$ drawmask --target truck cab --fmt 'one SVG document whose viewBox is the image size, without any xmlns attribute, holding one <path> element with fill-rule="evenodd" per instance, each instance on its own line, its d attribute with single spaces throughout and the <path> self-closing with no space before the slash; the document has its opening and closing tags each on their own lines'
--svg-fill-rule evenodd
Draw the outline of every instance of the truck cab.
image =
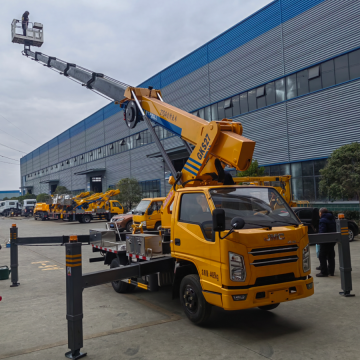
<svg viewBox="0 0 360 360">
<path fill-rule="evenodd" d="M 32 216 L 33 216 L 34 209 L 36 205 L 36 200 L 34 199 L 25 199 L 24 201 L 23 199 L 23 204 L 21 210 L 21 216 L 27 217 Z"/>
<path fill-rule="evenodd" d="M 109 202 L 108 209 L 111 214 L 110 218 L 111 220 L 111 217 L 116 215 L 123 214 L 124 213 L 124 209 L 122 205 L 116 200 L 110 200 Z"/>
<path fill-rule="evenodd" d="M 144 229 L 151 230 L 160 230 L 161 226 L 161 212 L 160 212 L 162 204 L 166 197 L 158 197 L 156 198 L 143 198 L 134 211 L 133 222 L 136 226 L 140 226 L 141 223 Z"/>
<path fill-rule="evenodd" d="M 270 311 L 282 302 L 303 298 L 313 294 L 313 280 L 311 276 L 309 243 L 306 225 L 302 225 L 289 206 L 275 189 L 270 187 L 232 186 L 204 186 L 194 188 L 184 188 L 176 191 L 171 216 L 171 234 L 170 238 L 171 256 L 175 258 L 178 265 L 183 268 L 176 276 L 176 282 L 180 284 L 179 293 L 186 315 L 197 324 L 203 322 L 207 306 L 215 305 L 227 310 L 236 310 L 255 307 Z M 199 308 L 202 295 L 205 300 L 202 309 Z M 216 219 L 219 214 L 224 216 L 222 220 Z"/>
<path fill-rule="evenodd" d="M 13 213 L 16 212 L 16 216 L 19 208 L 18 200 L 3 200 L 1 201 L 0 202 L 0 215 L 3 216 L 9 216 Z"/>
</svg>

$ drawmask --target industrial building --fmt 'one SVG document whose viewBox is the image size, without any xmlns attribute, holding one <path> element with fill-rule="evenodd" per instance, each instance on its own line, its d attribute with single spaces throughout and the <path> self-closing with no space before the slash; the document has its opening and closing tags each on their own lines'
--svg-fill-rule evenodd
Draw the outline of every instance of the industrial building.
<svg viewBox="0 0 360 360">
<path fill-rule="evenodd" d="M 276 0 L 170 66 L 142 83 L 140 87 L 152 86 L 161 90 L 165 101 L 209 121 L 221 119 L 225 117 L 242 123 L 246 137 L 256 141 L 254 158 L 266 169 L 266 174 L 275 175 L 292 174 L 292 190 L 296 199 L 316 202 L 327 200 L 318 191 L 320 175 L 319 171 L 332 151 L 345 144 L 360 140 L 360 21 L 360 1 L 308 0 Z M 25 156 L 21 160 L 21 189 L 36 194 L 53 192 L 58 184 L 74 191 L 103 191 L 114 186 L 121 178 L 134 177 L 141 183 L 144 197 L 164 196 L 169 188 L 166 180 L 168 172 L 157 148 L 143 122 L 131 131 L 125 124 L 123 113 L 117 105 L 111 103 Z M 181 140 L 174 134 L 158 126 L 157 131 L 177 170 L 181 169 L 188 156 Z"/>
</svg>

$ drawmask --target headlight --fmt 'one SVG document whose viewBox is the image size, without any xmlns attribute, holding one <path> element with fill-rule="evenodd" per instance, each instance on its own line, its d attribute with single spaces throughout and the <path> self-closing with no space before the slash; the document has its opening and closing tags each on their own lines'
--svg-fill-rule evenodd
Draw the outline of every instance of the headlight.
<svg viewBox="0 0 360 360">
<path fill-rule="evenodd" d="M 142 226 L 146 226 L 146 221 L 143 221 L 141 222 Z"/>
<path fill-rule="evenodd" d="M 230 279 L 233 281 L 241 281 L 241 282 L 245 281 L 246 277 L 246 272 L 244 260 L 243 256 L 230 252 L 229 253 L 229 259 Z"/>
<path fill-rule="evenodd" d="M 310 254 L 310 249 L 309 244 L 305 246 L 302 253 L 303 255 L 303 272 L 307 272 L 311 269 Z"/>
</svg>

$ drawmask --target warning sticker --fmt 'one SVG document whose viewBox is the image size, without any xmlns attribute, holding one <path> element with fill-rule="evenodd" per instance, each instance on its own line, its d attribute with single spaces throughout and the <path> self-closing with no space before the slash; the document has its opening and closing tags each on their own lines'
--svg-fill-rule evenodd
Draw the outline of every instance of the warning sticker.
<svg viewBox="0 0 360 360">
<path fill-rule="evenodd" d="M 67 267 L 67 276 L 71 276 L 71 267 Z"/>
</svg>

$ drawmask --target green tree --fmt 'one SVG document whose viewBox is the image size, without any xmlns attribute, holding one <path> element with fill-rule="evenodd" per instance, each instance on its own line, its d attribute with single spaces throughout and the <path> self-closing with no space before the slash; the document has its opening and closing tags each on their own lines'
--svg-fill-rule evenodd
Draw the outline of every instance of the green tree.
<svg viewBox="0 0 360 360">
<path fill-rule="evenodd" d="M 10 198 L 6 197 L 1 200 L 10 200 L 8 199 Z"/>
<path fill-rule="evenodd" d="M 54 194 L 62 195 L 63 194 L 68 194 L 71 192 L 64 186 L 57 186 L 55 190 Z"/>
<path fill-rule="evenodd" d="M 343 198 L 353 199 L 355 195 L 360 199 L 360 143 L 351 143 L 343 146 L 334 151 L 328 159 L 324 168 L 325 169 L 320 170 L 321 178 L 319 185 L 320 193 L 334 200 L 336 199 Z"/>
<path fill-rule="evenodd" d="M 138 181 L 134 178 L 123 178 L 116 184 L 116 188 L 120 190 L 120 194 L 116 197 L 119 201 L 127 210 L 131 210 L 135 204 L 139 203 L 142 198 L 142 190 L 140 185 Z"/>
<path fill-rule="evenodd" d="M 39 193 L 41 194 L 37 195 L 36 200 L 39 203 L 43 203 L 47 201 L 50 197 L 50 195 L 45 193 Z"/>
<path fill-rule="evenodd" d="M 238 172 L 238 176 L 241 177 L 254 177 L 263 176 L 265 171 L 265 168 L 263 167 L 259 167 L 258 162 L 257 160 L 253 160 L 249 168 L 246 170 L 242 172 Z"/>
</svg>

